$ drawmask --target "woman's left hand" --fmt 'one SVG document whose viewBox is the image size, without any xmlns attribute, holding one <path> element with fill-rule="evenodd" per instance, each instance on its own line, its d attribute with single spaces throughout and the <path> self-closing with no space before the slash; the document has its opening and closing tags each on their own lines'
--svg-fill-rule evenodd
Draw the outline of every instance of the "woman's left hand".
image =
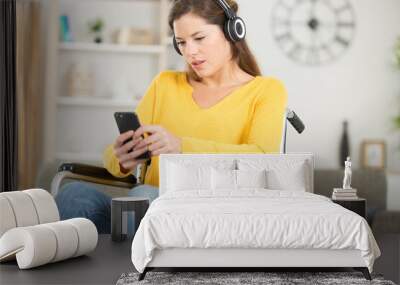
<svg viewBox="0 0 400 285">
<path fill-rule="evenodd" d="M 152 156 L 156 156 L 160 154 L 169 153 L 181 153 L 181 139 L 175 136 L 161 126 L 157 125 L 143 125 L 134 132 L 134 138 L 138 138 L 142 135 L 146 133 L 149 135 L 141 141 L 134 149 L 139 149 L 147 145 L 149 151 L 151 152 Z"/>
</svg>

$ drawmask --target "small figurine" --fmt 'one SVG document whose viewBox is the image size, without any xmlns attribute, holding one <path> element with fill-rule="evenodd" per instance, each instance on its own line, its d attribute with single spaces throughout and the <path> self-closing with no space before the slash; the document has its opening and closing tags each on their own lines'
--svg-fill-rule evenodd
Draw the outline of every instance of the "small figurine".
<svg viewBox="0 0 400 285">
<path fill-rule="evenodd" d="M 344 178 L 343 181 L 343 189 L 352 189 L 351 185 L 352 173 L 351 166 L 351 162 L 350 157 L 347 157 L 347 159 L 345 162 Z"/>
</svg>

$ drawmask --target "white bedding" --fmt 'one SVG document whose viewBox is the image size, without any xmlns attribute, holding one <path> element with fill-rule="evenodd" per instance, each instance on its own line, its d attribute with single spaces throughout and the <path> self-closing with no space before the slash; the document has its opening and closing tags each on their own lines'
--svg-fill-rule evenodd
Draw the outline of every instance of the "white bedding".
<svg viewBox="0 0 400 285">
<path fill-rule="evenodd" d="M 370 271 L 376 258 L 380 256 L 380 251 L 366 221 L 358 215 L 332 202 L 326 197 L 306 192 L 257 189 L 242 189 L 238 191 L 221 191 L 208 194 L 204 191 L 189 191 L 166 193 L 153 202 L 142 221 L 134 238 L 132 246 L 132 261 L 136 269 L 141 273 L 152 258 L 155 249 L 175 248 L 254 248 L 325 249 L 356 249 L 361 251 L 361 255 Z"/>
</svg>

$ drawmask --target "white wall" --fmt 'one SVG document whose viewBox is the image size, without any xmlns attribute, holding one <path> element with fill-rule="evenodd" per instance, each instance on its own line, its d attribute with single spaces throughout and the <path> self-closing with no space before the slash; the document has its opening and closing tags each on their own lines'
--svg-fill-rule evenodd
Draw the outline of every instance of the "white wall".
<svg viewBox="0 0 400 285">
<path fill-rule="evenodd" d="M 285 56 L 273 39 L 270 27 L 271 19 L 271 11 L 278 0 L 237 0 L 240 7 L 240 15 L 245 19 L 248 29 L 248 41 L 262 68 L 264 75 L 277 77 L 285 83 L 289 96 L 289 106 L 299 114 L 305 123 L 307 129 L 300 136 L 291 128 L 288 134 L 287 148 L 289 152 L 308 151 L 315 153 L 317 168 L 335 168 L 339 165 L 338 156 L 343 120 L 348 120 L 353 166 L 359 167 L 361 141 L 365 139 L 383 139 L 387 142 L 388 186 L 387 205 L 389 209 L 400 209 L 400 131 L 394 131 L 391 119 L 400 110 L 400 71 L 393 67 L 393 50 L 396 38 L 400 36 L 400 0 L 375 1 L 371 0 L 349 0 L 354 7 L 356 18 L 356 33 L 352 44 L 348 51 L 331 64 L 317 67 L 306 66 L 294 63 Z"/>
<path fill-rule="evenodd" d="M 301 116 L 306 125 L 306 131 L 300 135 L 290 128 L 288 134 L 288 152 L 310 151 L 316 155 L 316 168 L 336 168 L 338 164 L 338 154 L 342 123 L 344 119 L 348 119 L 351 147 L 351 153 L 355 168 L 359 166 L 360 142 L 365 139 L 385 139 L 388 144 L 388 169 L 400 172 L 400 152 L 395 150 L 400 148 L 400 132 L 392 132 L 391 119 L 400 108 L 400 71 L 393 68 L 392 57 L 395 40 L 400 34 L 400 0 L 349 0 L 353 5 L 356 16 L 356 32 L 354 40 L 348 51 L 332 64 L 316 67 L 309 67 L 297 64 L 288 59 L 278 47 L 271 34 L 271 10 L 278 0 L 238 0 L 240 7 L 240 14 L 246 21 L 248 28 L 248 41 L 262 68 L 264 75 L 277 77 L 284 82 L 289 94 L 289 106 Z M 388 207 L 400 209 L 400 175 L 388 174 L 389 182 Z M 45 145 L 45 153 L 54 153 L 51 142 Z M 55 134 L 47 133 L 46 142 L 54 140 Z M 57 14 L 54 19 L 47 22 L 53 23 L 57 22 Z M 46 89 L 53 90 L 51 81 Z M 48 98 L 47 104 L 55 98 Z M 56 48 L 55 42 L 49 47 Z M 58 51 L 49 49 L 49 53 Z M 47 126 L 47 130 L 55 128 Z M 43 1 L 46 5 L 51 2 Z M 52 112 L 53 108 L 46 113 Z M 48 40 L 54 42 L 53 38 Z M 57 92 L 47 92 L 53 94 Z"/>
<path fill-rule="evenodd" d="M 272 36 L 270 26 L 272 9 L 277 1 L 267 0 L 237 0 L 240 8 L 239 14 L 244 18 L 247 24 L 249 45 L 255 53 L 265 75 L 277 77 L 284 82 L 289 94 L 289 106 L 301 116 L 307 126 L 303 135 L 297 135 L 292 128 L 288 136 L 288 151 L 312 151 L 316 157 L 316 168 L 334 168 L 338 166 L 338 153 L 343 120 L 348 119 L 351 148 L 351 154 L 355 167 L 359 167 L 359 158 L 360 144 L 363 139 L 385 139 L 388 144 L 389 168 L 400 170 L 400 152 L 395 152 L 396 146 L 400 151 L 400 132 L 392 132 L 391 119 L 400 108 L 400 70 L 394 70 L 392 59 L 395 40 L 400 34 L 400 0 L 375 1 L 371 0 L 350 0 L 354 8 L 356 17 L 356 32 L 352 45 L 339 59 L 328 65 L 313 67 L 297 64 L 288 59 L 278 47 Z"/>
<path fill-rule="evenodd" d="M 343 120 L 348 119 L 351 147 L 351 154 L 355 167 L 359 166 L 360 142 L 365 139 L 385 139 L 388 144 L 388 169 L 400 171 L 400 148 L 400 131 L 393 132 L 391 119 L 400 108 L 400 71 L 393 68 L 393 48 L 396 37 L 400 36 L 400 0 L 375 1 L 371 0 L 349 0 L 354 7 L 356 18 L 356 34 L 350 49 L 336 61 L 328 65 L 313 67 L 297 64 L 288 59 L 278 47 L 272 36 L 270 27 L 271 19 L 271 11 L 278 0 L 237 0 L 240 6 L 240 15 L 245 19 L 248 29 L 247 39 L 259 62 L 265 75 L 277 77 L 284 82 L 289 94 L 289 106 L 297 112 L 306 124 L 306 130 L 301 136 L 289 127 L 287 144 L 289 152 L 310 151 L 316 155 L 316 168 L 334 168 L 338 166 L 338 153 Z"/>
</svg>

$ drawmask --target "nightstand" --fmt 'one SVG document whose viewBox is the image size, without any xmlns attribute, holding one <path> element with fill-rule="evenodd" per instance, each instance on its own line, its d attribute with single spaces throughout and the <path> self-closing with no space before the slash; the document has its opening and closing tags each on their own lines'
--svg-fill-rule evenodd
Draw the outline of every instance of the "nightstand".
<svg viewBox="0 0 400 285">
<path fill-rule="evenodd" d="M 365 219 L 366 219 L 366 199 L 362 198 L 357 198 L 359 199 L 349 200 L 337 200 L 332 199 L 333 202 L 338 204 L 345 208 L 354 212 L 358 214 Z"/>
<path fill-rule="evenodd" d="M 128 212 L 135 212 L 135 217 L 134 226 L 136 231 L 149 206 L 149 199 L 141 197 L 121 197 L 117 198 L 113 198 L 111 205 L 111 236 L 113 241 L 124 241 L 127 237 L 127 232 L 128 222 L 127 218 Z M 125 215 L 125 222 L 124 220 Z"/>
</svg>

